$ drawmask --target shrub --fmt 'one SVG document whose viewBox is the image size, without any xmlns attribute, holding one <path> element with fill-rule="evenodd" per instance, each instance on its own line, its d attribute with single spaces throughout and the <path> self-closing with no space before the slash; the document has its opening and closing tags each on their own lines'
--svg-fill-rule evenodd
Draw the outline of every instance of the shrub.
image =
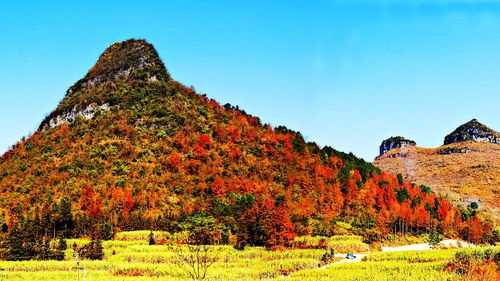
<svg viewBox="0 0 500 281">
<path fill-rule="evenodd" d="M 334 249 L 330 249 L 329 251 L 325 252 L 322 256 L 320 260 L 320 265 L 322 265 L 333 262 L 335 257 L 334 258 L 335 251 L 334 253 Z"/>
<path fill-rule="evenodd" d="M 104 255 L 103 250 L 102 244 L 100 240 L 92 240 L 91 242 L 85 245 L 78 250 L 78 253 L 80 257 L 84 259 L 97 260 L 102 260 Z"/>
<path fill-rule="evenodd" d="M 500 251 L 493 249 L 487 249 L 485 250 L 475 250 L 471 252 L 467 251 L 459 251 L 455 253 L 455 257 L 444 267 L 449 271 L 451 271 L 461 275 L 464 280 L 498 280 L 497 268 L 500 266 Z"/>
<path fill-rule="evenodd" d="M 62 237 L 60 237 L 57 243 L 57 250 L 62 251 L 66 250 L 67 248 L 67 244 L 66 239 L 65 239 Z"/>
<path fill-rule="evenodd" d="M 154 236 L 154 233 L 151 231 L 149 235 L 148 245 L 149 243 L 149 245 L 153 245 L 157 244 L 155 242 Z"/>
<path fill-rule="evenodd" d="M 471 202 L 469 206 L 470 208 L 474 210 L 478 209 L 478 207 L 479 207 L 477 202 Z"/>
</svg>

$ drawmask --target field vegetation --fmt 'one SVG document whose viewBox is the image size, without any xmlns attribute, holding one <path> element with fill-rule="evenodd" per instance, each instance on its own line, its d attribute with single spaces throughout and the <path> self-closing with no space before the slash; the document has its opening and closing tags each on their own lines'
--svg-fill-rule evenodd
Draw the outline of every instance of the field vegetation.
<svg viewBox="0 0 500 281">
<path fill-rule="evenodd" d="M 77 275 L 82 281 L 85 275 L 86 280 L 198 280 L 190 273 L 190 266 L 184 258 L 190 259 L 200 249 L 199 255 L 206 248 L 206 263 L 209 267 L 206 272 L 205 280 L 257 280 L 279 278 L 290 275 L 291 280 L 330 280 L 337 278 L 344 280 L 366 280 L 366 276 L 370 276 L 371 280 L 456 280 L 463 277 L 465 271 L 455 270 L 465 265 L 473 264 L 480 267 L 487 263 L 488 274 L 497 274 L 499 250 L 494 248 L 489 250 L 441 250 L 398 252 L 372 252 L 360 262 L 336 264 L 344 258 L 337 256 L 341 253 L 354 252 L 369 252 L 369 246 L 363 242 L 361 237 L 352 235 L 325 237 L 297 237 L 295 245 L 303 245 L 278 251 L 270 251 L 262 247 L 247 247 L 243 250 L 237 250 L 233 247 L 225 245 L 199 246 L 171 243 L 167 241 L 182 241 L 184 234 L 172 234 L 165 232 L 154 232 L 154 240 L 160 242 L 150 246 L 150 231 L 119 232 L 113 240 L 102 242 L 104 256 L 102 260 L 77 259 L 73 244 L 79 248 L 89 243 L 91 239 L 67 239 L 68 248 L 64 252 L 65 256 L 63 261 L 0 261 L 0 280 L 78 280 Z M 322 263 L 325 253 L 330 253 L 332 248 L 337 257 Z M 477 268 L 466 272 L 470 278 Z"/>
</svg>

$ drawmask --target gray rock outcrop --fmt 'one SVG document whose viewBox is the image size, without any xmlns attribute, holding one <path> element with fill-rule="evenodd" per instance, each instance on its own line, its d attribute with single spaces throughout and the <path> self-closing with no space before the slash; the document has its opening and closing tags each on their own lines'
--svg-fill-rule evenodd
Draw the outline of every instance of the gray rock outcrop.
<svg viewBox="0 0 500 281">
<path fill-rule="evenodd" d="M 395 148 L 400 148 L 412 146 L 416 146 L 416 142 L 412 140 L 410 140 L 400 136 L 396 136 L 398 137 L 392 137 L 388 139 L 384 140 L 380 146 L 380 156 L 384 154 L 388 151 Z"/>
</svg>

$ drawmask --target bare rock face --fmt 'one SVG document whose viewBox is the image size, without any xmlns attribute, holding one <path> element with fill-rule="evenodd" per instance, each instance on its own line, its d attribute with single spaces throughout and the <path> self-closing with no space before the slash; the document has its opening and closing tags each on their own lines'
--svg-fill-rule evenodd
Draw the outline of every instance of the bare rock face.
<svg viewBox="0 0 500 281">
<path fill-rule="evenodd" d="M 460 126 L 454 131 L 445 137 L 444 141 L 444 145 L 460 142 L 467 141 L 484 142 L 495 143 L 500 144 L 500 135 L 497 131 L 493 130 L 482 124 L 476 119 L 472 119 L 472 120 Z"/>
<path fill-rule="evenodd" d="M 61 114 L 50 119 L 48 123 L 44 125 L 43 129 L 53 128 L 65 123 L 69 123 L 73 122 L 76 118 L 80 117 L 87 120 L 93 118 L 95 114 L 99 111 L 109 111 L 110 109 L 109 104 L 98 105 L 94 103 L 87 106 L 86 108 L 79 110 L 77 108 L 73 108 L 71 111 L 65 112 Z"/>
<path fill-rule="evenodd" d="M 400 148 L 412 146 L 416 146 L 416 142 L 412 140 L 410 140 L 400 136 L 396 136 L 398 137 L 392 137 L 388 139 L 384 140 L 380 146 L 380 156 L 384 154 L 388 151 L 395 148 Z"/>
</svg>

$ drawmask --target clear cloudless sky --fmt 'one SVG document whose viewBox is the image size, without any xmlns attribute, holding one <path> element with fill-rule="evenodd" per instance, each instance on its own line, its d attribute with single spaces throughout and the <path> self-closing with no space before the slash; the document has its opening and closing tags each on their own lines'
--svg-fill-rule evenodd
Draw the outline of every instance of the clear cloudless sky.
<svg viewBox="0 0 500 281">
<path fill-rule="evenodd" d="M 282 125 L 301 131 L 307 140 L 355 154 L 371 161 L 378 153 L 378 147 L 383 139 L 398 134 L 415 140 L 420 147 L 435 147 L 441 145 L 445 135 L 474 117 L 495 130 L 500 130 L 500 2 L 488 1 L 401 0 L 383 1 L 358 0 L 350 1 L 271 1 L 267 0 L 239 1 L 102 1 L 1 1 L 0 6 L 0 153 L 37 128 L 43 117 L 55 108 L 69 86 L 85 75 L 108 45 L 130 38 L 144 38 L 155 46 L 173 78 L 224 104 L 229 102 L 275 126 Z"/>
</svg>

